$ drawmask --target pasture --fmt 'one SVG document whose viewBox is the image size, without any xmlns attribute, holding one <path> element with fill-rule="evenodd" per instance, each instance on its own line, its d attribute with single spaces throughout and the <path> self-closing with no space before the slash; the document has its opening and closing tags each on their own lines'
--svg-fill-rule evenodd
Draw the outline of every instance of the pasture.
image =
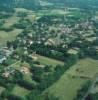
<svg viewBox="0 0 98 100">
<path fill-rule="evenodd" d="M 12 91 L 11 95 L 12 93 L 13 95 L 23 97 L 30 93 L 30 91 L 24 88 L 17 85 L 16 85 Z"/>
<path fill-rule="evenodd" d="M 66 71 L 62 77 L 61 75 L 61 77 L 58 81 L 48 88 L 45 92 L 49 92 L 49 93 L 54 95 L 60 99 L 61 100 L 73 100 L 75 97 L 77 93 L 77 92 L 87 81 L 87 80 L 91 79 L 90 80 L 94 78 L 97 73 L 98 75 L 98 60 L 93 59 L 89 58 L 87 58 L 85 59 L 80 60 L 76 63 L 78 64 L 76 64 L 70 68 L 67 72 Z"/>
<path fill-rule="evenodd" d="M 66 73 L 76 76 L 85 77 L 91 78 L 96 77 L 94 76 L 98 74 L 98 60 L 93 59 L 89 58 L 87 58 L 79 61 L 78 62 L 78 63 L 72 67 L 71 66 L 70 71 L 69 69 Z"/>
<path fill-rule="evenodd" d="M 54 67 L 58 65 L 59 65 L 63 66 L 64 64 L 64 62 L 57 60 L 46 57 L 45 56 L 37 55 L 38 59 L 39 62 L 44 65 L 52 65 Z"/>
<path fill-rule="evenodd" d="M 11 41 L 14 40 L 17 35 L 22 32 L 22 29 L 15 29 L 9 32 L 1 31 L 0 32 L 0 46 L 1 46 L 5 45 L 7 41 Z"/>
</svg>

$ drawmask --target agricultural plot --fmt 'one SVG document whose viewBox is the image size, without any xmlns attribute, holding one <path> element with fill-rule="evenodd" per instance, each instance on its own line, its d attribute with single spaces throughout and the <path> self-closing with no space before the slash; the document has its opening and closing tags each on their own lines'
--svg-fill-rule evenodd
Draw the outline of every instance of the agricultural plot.
<svg viewBox="0 0 98 100">
<path fill-rule="evenodd" d="M 61 9 L 57 9 L 53 10 L 39 10 L 36 14 L 37 16 L 50 15 L 68 15 L 69 13 L 69 11 L 59 10 Z"/>
<path fill-rule="evenodd" d="M 38 60 L 39 62 L 44 65 L 51 65 L 55 67 L 57 65 L 64 65 L 64 62 L 53 59 L 46 57 L 38 55 L 37 54 Z"/>
<path fill-rule="evenodd" d="M 30 91 L 24 88 L 17 85 L 16 85 L 13 90 L 11 94 L 14 94 L 12 95 L 23 97 L 30 93 Z"/>
<path fill-rule="evenodd" d="M 10 32 L 0 31 L 0 46 L 5 45 L 7 41 L 10 41 L 14 40 L 17 35 L 22 32 L 22 29 L 15 29 Z"/>
<path fill-rule="evenodd" d="M 70 68 L 71 69 L 67 71 L 67 73 L 75 76 L 86 77 L 91 78 L 95 77 L 98 73 L 98 60 L 93 59 L 89 58 L 85 58 L 87 59 L 80 60 L 77 64 Z"/>
<path fill-rule="evenodd" d="M 57 97 L 61 100 L 72 100 L 76 97 L 77 93 L 77 92 L 87 80 L 81 78 L 75 77 L 73 78 L 72 76 L 68 75 L 66 73 L 60 78 L 61 79 L 56 82 L 58 83 L 53 84 L 49 89 L 45 91 L 46 93 L 46 91 L 50 93 L 48 94 L 52 94 Z"/>
<path fill-rule="evenodd" d="M 14 24 L 19 20 L 19 17 L 15 16 L 13 16 L 5 20 L 5 22 L 3 26 L 4 28 L 8 28 L 12 26 Z"/>
<path fill-rule="evenodd" d="M 27 15 L 26 18 L 33 22 L 35 19 L 36 21 L 36 15 L 34 11 L 25 9 L 23 8 L 16 8 L 15 11 L 16 15 L 20 14 L 18 13 L 25 13 Z"/>
<path fill-rule="evenodd" d="M 96 60 L 89 58 L 85 58 L 87 59 L 80 60 L 77 64 L 73 66 L 66 72 L 65 73 L 59 80 L 48 89 L 45 91 L 47 91 L 51 94 L 53 94 L 58 97 L 59 97 L 60 100 L 72 100 L 74 99 L 76 95 L 78 90 L 86 83 L 88 79 L 90 79 L 94 78 L 94 77 L 98 72 L 98 60 Z"/>
</svg>

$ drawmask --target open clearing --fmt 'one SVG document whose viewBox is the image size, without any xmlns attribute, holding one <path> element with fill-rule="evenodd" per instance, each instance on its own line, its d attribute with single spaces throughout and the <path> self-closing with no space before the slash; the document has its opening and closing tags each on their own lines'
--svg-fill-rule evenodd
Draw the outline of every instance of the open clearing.
<svg viewBox="0 0 98 100">
<path fill-rule="evenodd" d="M 74 78 L 70 76 L 69 76 L 65 73 L 60 79 L 59 81 L 58 81 L 54 84 L 47 90 L 49 93 L 50 94 L 52 94 L 59 98 L 61 100 L 73 100 L 76 96 L 77 92 L 87 80 L 76 77 L 78 78 L 74 77 L 76 78 Z"/>
<path fill-rule="evenodd" d="M 55 67 L 57 65 L 64 65 L 64 62 L 53 59 L 46 57 L 38 55 L 36 56 L 38 56 L 38 60 L 41 64 L 46 65 L 51 65 Z"/>
<path fill-rule="evenodd" d="M 29 92 L 30 94 L 30 91 L 17 85 L 16 85 L 13 90 L 12 93 L 13 94 L 17 96 L 22 96 L 23 97 L 27 95 Z"/>
<path fill-rule="evenodd" d="M 92 79 L 98 72 L 98 60 L 96 60 L 89 58 L 88 58 L 78 61 L 78 63 L 70 68 L 66 73 L 65 71 L 65 74 L 55 83 L 49 88 L 44 92 L 48 91 L 51 95 L 52 94 L 56 96 L 59 97 L 60 100 L 73 100 L 76 96 L 77 92 L 81 87 L 82 86 L 86 83 L 88 79 Z"/>
</svg>

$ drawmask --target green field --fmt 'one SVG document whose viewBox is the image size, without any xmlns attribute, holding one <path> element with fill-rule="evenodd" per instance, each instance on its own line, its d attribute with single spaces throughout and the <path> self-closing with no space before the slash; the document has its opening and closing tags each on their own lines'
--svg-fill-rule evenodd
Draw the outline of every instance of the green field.
<svg viewBox="0 0 98 100">
<path fill-rule="evenodd" d="M 76 77 L 78 78 L 75 77 L 74 79 L 72 76 L 68 76 L 66 73 L 59 79 L 61 80 L 59 80 L 54 84 L 47 90 L 46 91 L 50 93 L 48 94 L 51 94 L 59 98 L 59 100 L 73 100 L 76 96 L 77 92 L 87 80 L 83 79 Z"/>
<path fill-rule="evenodd" d="M 19 17 L 15 16 L 13 16 L 5 20 L 5 22 L 3 26 L 3 27 L 8 28 L 10 27 L 14 24 L 19 21 Z"/>
<path fill-rule="evenodd" d="M 73 100 L 75 97 L 77 93 L 77 92 L 81 87 L 82 86 L 86 83 L 88 79 L 92 79 L 98 72 L 98 60 L 90 59 L 91 58 L 88 58 L 78 61 L 78 63 L 70 68 L 66 73 L 65 71 L 65 74 L 55 83 L 49 88 L 44 92 L 48 91 L 50 94 L 56 95 L 55 96 L 59 97 L 60 100 Z M 77 72 L 77 68 L 78 70 L 80 72 Z"/>
<path fill-rule="evenodd" d="M 14 30 L 10 32 L 0 31 L 0 46 L 5 45 L 7 41 L 11 41 L 14 40 L 17 35 L 22 32 L 22 29 L 14 29 Z"/>
<path fill-rule="evenodd" d="M 80 60 L 77 64 L 70 68 L 71 69 L 67 71 L 67 73 L 75 76 L 81 76 L 91 78 L 96 77 L 94 76 L 98 74 L 98 60 L 93 59 L 89 58 L 85 58 L 87 59 Z"/>
<path fill-rule="evenodd" d="M 64 65 L 64 62 L 53 59 L 46 57 L 38 55 L 36 56 L 38 56 L 38 60 L 41 64 L 46 65 L 51 65 L 55 67 L 57 65 Z"/>
<path fill-rule="evenodd" d="M 69 11 L 66 11 L 58 9 L 53 9 L 55 10 L 39 10 L 37 14 L 38 15 L 65 15 L 69 14 Z"/>
<path fill-rule="evenodd" d="M 30 91 L 17 85 L 16 85 L 13 90 L 12 93 L 14 95 L 23 97 L 27 95 L 29 92 L 30 94 Z"/>
</svg>

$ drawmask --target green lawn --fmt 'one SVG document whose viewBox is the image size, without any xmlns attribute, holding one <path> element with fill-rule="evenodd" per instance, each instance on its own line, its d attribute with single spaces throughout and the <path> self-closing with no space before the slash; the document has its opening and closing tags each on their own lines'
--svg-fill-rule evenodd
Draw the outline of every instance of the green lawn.
<svg viewBox="0 0 98 100">
<path fill-rule="evenodd" d="M 65 73 L 58 81 L 48 88 L 45 92 L 47 91 L 51 94 L 55 95 L 55 96 L 59 97 L 60 100 L 73 100 L 75 97 L 77 93 L 77 92 L 81 87 L 83 85 L 86 83 L 88 79 L 90 79 L 94 78 L 94 77 L 98 72 L 98 60 L 96 60 L 89 58 L 88 58 L 78 61 L 78 63 L 70 68 L 66 73 L 65 71 Z"/>
<path fill-rule="evenodd" d="M 16 85 L 13 90 L 12 93 L 13 95 L 20 96 L 24 97 L 25 96 L 29 93 L 30 93 L 30 91 L 24 88 L 17 85 Z"/>
<path fill-rule="evenodd" d="M 53 59 L 46 57 L 38 55 L 36 56 L 38 56 L 38 60 L 41 64 L 46 65 L 51 65 L 55 67 L 57 65 L 64 65 L 64 62 Z"/>
</svg>

